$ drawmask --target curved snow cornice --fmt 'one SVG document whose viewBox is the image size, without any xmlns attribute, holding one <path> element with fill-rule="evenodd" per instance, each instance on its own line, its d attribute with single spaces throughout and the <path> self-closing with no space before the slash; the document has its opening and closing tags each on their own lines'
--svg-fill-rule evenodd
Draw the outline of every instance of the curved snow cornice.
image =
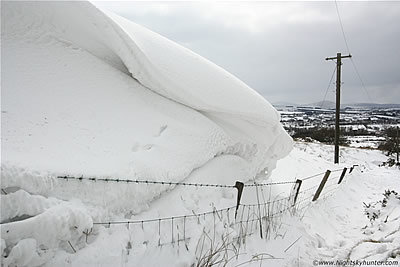
<svg viewBox="0 0 400 267">
<path fill-rule="evenodd" d="M 189 50 L 139 25 L 113 14 L 99 10 L 89 2 L 2 2 L 3 80 L 2 118 L 3 122 L 3 168 L 21 168 L 58 173 L 94 175 L 119 175 L 152 179 L 182 180 L 187 178 L 193 170 L 203 168 L 208 162 L 217 160 L 225 155 L 235 156 L 244 172 L 243 177 L 231 177 L 235 179 L 249 180 L 264 169 L 270 171 L 275 167 L 276 161 L 286 155 L 291 149 L 291 139 L 280 125 L 278 113 L 264 98 L 228 72 Z M 12 184 L 17 174 L 13 171 L 3 182 Z M 232 167 L 226 163 L 220 170 Z M 211 171 L 207 175 L 211 177 L 216 174 Z"/>
</svg>

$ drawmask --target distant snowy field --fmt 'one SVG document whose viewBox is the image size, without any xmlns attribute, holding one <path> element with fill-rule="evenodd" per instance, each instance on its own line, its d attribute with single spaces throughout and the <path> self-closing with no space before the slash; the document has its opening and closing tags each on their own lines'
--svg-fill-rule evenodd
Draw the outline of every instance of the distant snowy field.
<svg viewBox="0 0 400 267">
<path fill-rule="evenodd" d="M 232 187 L 237 180 L 246 183 L 291 182 L 298 178 L 354 164 L 360 165 L 328 199 L 322 198 L 305 210 L 302 217 L 283 217 L 272 233 L 276 237 L 266 242 L 255 235 L 246 237 L 246 244 L 240 247 L 240 256 L 228 262 L 233 266 L 251 260 L 253 256 L 274 258 L 274 266 L 308 266 L 312 258 L 344 257 L 364 235 L 361 229 L 367 221 L 362 209 L 362 203 L 380 199 L 384 189 L 399 188 L 399 170 L 376 167 L 386 158 L 379 152 L 346 148 L 341 151 L 342 165 L 336 166 L 331 163 L 332 147 L 312 144 L 293 143 L 279 122 L 279 115 L 269 103 L 241 81 L 207 60 L 157 34 L 113 14 L 106 13 L 85 2 L 2 2 L 2 79 L 1 246 L 2 266 L 189 266 L 202 256 L 200 241 L 210 234 L 218 240 L 230 230 L 230 237 L 239 236 L 231 209 L 225 214 L 211 212 L 211 216 L 184 218 L 178 216 L 208 212 L 235 206 L 237 194 L 236 188 L 183 187 L 170 185 L 58 179 L 57 175 L 66 175 L 103 178 L 227 185 Z M 379 238 L 386 246 L 378 248 L 381 257 L 398 257 L 399 234 L 393 231 L 399 226 L 399 208 L 394 198 L 381 214 L 389 216 L 385 228 L 371 225 L 370 238 Z M 246 187 L 242 197 L 242 204 L 253 205 L 260 198 L 275 199 L 288 196 L 293 184 L 289 183 L 270 187 L 262 192 Z M 99 225 L 93 223 L 136 221 L 155 219 L 154 223 L 130 225 Z M 375 248 L 367 245 L 354 252 L 358 256 L 368 256 Z M 337 236 L 337 232 L 346 227 L 349 235 Z M 319 185 L 319 178 L 310 180 L 309 186 Z M 161 222 L 156 219 L 174 217 L 180 218 Z M 287 249 L 300 236 L 300 240 Z M 246 264 L 261 264 L 253 261 Z"/>
</svg>

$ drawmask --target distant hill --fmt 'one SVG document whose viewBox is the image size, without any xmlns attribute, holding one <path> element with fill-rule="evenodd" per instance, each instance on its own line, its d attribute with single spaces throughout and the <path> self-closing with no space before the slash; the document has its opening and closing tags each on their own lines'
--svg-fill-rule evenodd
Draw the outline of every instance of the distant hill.
<svg viewBox="0 0 400 267">
<path fill-rule="evenodd" d="M 369 103 L 351 103 L 347 104 L 340 105 L 343 107 L 354 107 L 371 108 L 400 108 L 400 104 L 387 104 Z"/>
<path fill-rule="evenodd" d="M 277 102 L 272 103 L 273 106 L 297 106 L 299 105 L 294 103 L 282 101 L 279 101 Z"/>
<path fill-rule="evenodd" d="M 329 101 L 321 101 L 317 102 L 304 105 L 302 106 L 318 107 L 328 109 L 334 109 L 336 106 L 335 102 Z"/>
<path fill-rule="evenodd" d="M 296 107 L 301 106 L 314 107 L 318 107 L 328 109 L 335 109 L 336 105 L 335 102 L 331 101 L 321 101 L 312 103 L 304 104 L 297 104 L 289 102 L 281 101 L 273 103 L 274 106 L 294 106 Z M 368 109 L 375 108 L 400 108 L 400 104 L 389 104 L 369 103 L 344 103 L 346 104 L 341 104 L 341 108 L 351 107 L 356 108 L 364 108 Z"/>
</svg>

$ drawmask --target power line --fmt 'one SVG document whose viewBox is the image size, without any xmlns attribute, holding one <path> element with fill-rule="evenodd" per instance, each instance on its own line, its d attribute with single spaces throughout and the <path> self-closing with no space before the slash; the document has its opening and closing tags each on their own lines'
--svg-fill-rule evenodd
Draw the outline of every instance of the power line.
<svg viewBox="0 0 400 267">
<path fill-rule="evenodd" d="M 331 85 L 333 78 L 336 72 L 336 66 L 335 66 L 331 77 L 327 87 L 326 90 L 322 103 L 320 107 L 322 108 L 325 102 L 327 94 Z"/>
<path fill-rule="evenodd" d="M 370 102 L 372 102 L 372 100 L 367 90 L 359 72 L 355 64 L 355 63 L 351 57 L 351 61 L 353 66 L 360 81 L 362 85 L 362 86 L 366 93 Z"/>
<path fill-rule="evenodd" d="M 347 40 L 344 30 L 340 14 L 339 9 L 337 3 L 337 1 L 335 0 L 335 4 L 337 13 L 339 20 L 342 33 L 344 40 L 347 50 L 348 54 L 351 54 L 350 51 Z"/>
<path fill-rule="evenodd" d="M 338 6 L 337 1 L 335 0 L 335 5 L 337 13 L 339 20 L 340 25 L 343 37 L 347 50 L 348 53 L 351 54 L 347 40 L 344 29 L 340 14 Z M 365 91 L 370 102 L 372 102 L 372 100 L 365 86 L 365 84 L 360 74 L 359 73 L 358 68 L 357 68 L 355 63 L 352 58 L 350 58 L 353 66 L 358 77 L 364 90 Z"/>
</svg>

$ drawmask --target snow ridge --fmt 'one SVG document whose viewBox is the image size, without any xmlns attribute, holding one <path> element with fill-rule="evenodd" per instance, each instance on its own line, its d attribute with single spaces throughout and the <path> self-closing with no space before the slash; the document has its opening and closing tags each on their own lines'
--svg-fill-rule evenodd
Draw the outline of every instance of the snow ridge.
<svg viewBox="0 0 400 267">
<path fill-rule="evenodd" d="M 196 159 L 178 172 L 168 168 L 160 173 L 148 173 L 148 161 L 137 156 L 137 166 L 133 170 L 131 163 L 127 163 L 129 167 L 123 165 L 124 175 L 129 171 L 133 176 L 168 177 L 178 180 L 186 177 L 195 169 L 203 165 L 216 156 L 230 154 L 243 158 L 249 165 L 248 180 L 264 169 L 272 171 L 278 159 L 286 155 L 291 150 L 291 140 L 279 123 L 279 116 L 275 109 L 264 99 L 238 79 L 214 64 L 175 43 L 136 24 L 113 14 L 103 12 L 88 3 L 8 3 L 4 6 L 7 11 L 4 37 L 15 44 L 15 39 L 24 40 L 48 46 L 61 46 L 92 55 L 124 74 L 129 74 L 133 79 L 128 83 L 138 86 L 181 104 L 200 115 L 201 119 L 212 127 L 211 133 L 202 145 L 206 145 L 207 155 L 195 155 Z M 136 149 L 142 146 L 144 150 L 151 150 L 156 144 L 134 145 Z M 108 175 L 113 172 L 100 172 L 94 168 L 91 174 Z M 161 156 L 153 155 L 149 159 L 162 161 Z M 73 166 L 65 171 L 77 171 L 77 166 Z M 25 29 L 28 24 L 34 25 L 29 30 Z M 167 123 L 159 127 L 168 127 Z M 170 145 L 175 146 L 171 138 Z"/>
<path fill-rule="evenodd" d="M 268 102 L 237 78 L 202 57 L 163 37 L 116 15 L 99 10 L 89 2 L 6 2 L 2 4 L 2 173 L 1 186 L 9 195 L 2 195 L 2 253 L 8 257 L 5 265 L 38 266 L 47 261 L 57 249 L 68 250 L 85 246 L 84 235 L 92 226 L 93 221 L 116 216 L 135 216 L 155 205 L 158 200 L 174 189 L 166 186 L 129 186 L 124 184 L 57 182 L 56 175 L 111 177 L 162 181 L 233 184 L 237 179 L 244 182 L 254 179 L 259 173 L 270 175 L 278 160 L 288 154 L 293 142 L 279 123 L 279 115 Z M 194 203 L 191 195 L 185 201 L 190 204 L 178 207 L 184 212 L 203 209 L 200 205 L 211 205 L 208 201 Z M 232 203 L 236 197 L 230 192 L 225 192 L 221 203 Z"/>
</svg>

